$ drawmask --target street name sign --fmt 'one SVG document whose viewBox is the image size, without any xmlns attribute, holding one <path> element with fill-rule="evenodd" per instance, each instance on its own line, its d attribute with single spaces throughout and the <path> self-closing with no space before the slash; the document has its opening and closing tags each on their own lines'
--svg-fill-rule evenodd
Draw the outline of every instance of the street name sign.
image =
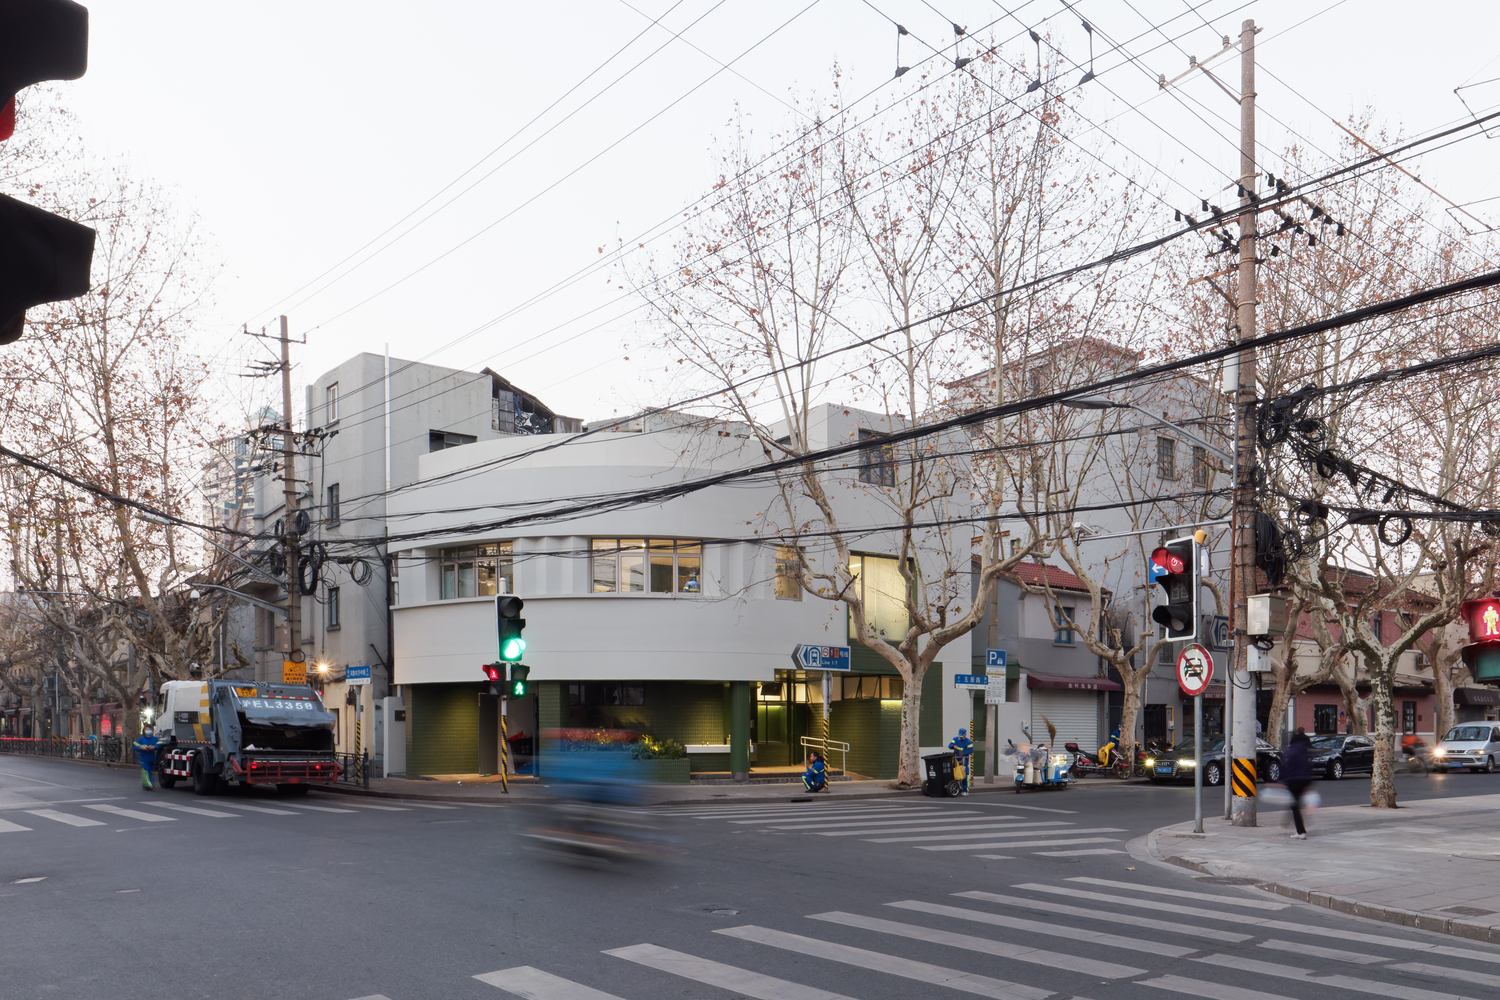
<svg viewBox="0 0 1500 1000">
<path fill-rule="evenodd" d="M 1007 666 L 1007 654 L 1005 650 L 1001 649 L 986 649 L 986 665 L 988 670 L 993 670 L 997 668 L 1004 670 Z"/>
<path fill-rule="evenodd" d="M 1177 673 L 1180 687 L 1185 696 L 1192 697 L 1202 695 L 1207 688 L 1213 675 L 1213 662 L 1209 651 L 1201 645 L 1195 643 L 1186 647 L 1177 659 Z"/>
<path fill-rule="evenodd" d="M 791 654 L 792 661 L 801 670 L 836 670 L 849 671 L 852 666 L 852 649 L 847 646 L 830 646 L 803 644 L 797 644 Z"/>
<path fill-rule="evenodd" d="M 371 668 L 368 664 L 360 666 L 350 666 L 346 668 L 345 680 L 348 685 L 366 685 L 371 684 Z"/>
<path fill-rule="evenodd" d="M 955 687 L 973 689 L 988 689 L 990 678 L 985 675 L 967 675 L 959 674 L 954 677 Z"/>
</svg>

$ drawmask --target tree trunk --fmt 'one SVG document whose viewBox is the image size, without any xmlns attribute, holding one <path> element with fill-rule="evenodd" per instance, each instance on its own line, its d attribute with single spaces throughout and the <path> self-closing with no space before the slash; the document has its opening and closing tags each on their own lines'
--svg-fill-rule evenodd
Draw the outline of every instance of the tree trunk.
<svg viewBox="0 0 1500 1000">
<path fill-rule="evenodd" d="M 1124 682 L 1123 687 L 1120 732 L 1120 745 L 1116 747 L 1116 752 L 1124 754 L 1134 765 L 1133 754 L 1142 699 L 1142 690 L 1146 679 L 1151 671 L 1149 665 L 1139 669 L 1134 669 L 1116 664 L 1116 669 Z"/>
<path fill-rule="evenodd" d="M 1454 686 L 1451 662 L 1441 655 L 1428 657 L 1433 669 L 1435 725 L 1434 740 L 1441 738 L 1454 724 Z"/>
<path fill-rule="evenodd" d="M 1289 678 L 1284 678 L 1281 673 L 1291 673 L 1282 669 L 1277 672 L 1276 683 L 1264 738 L 1274 746 L 1284 746 L 1286 742 L 1286 733 L 1285 733 L 1287 708 L 1293 695 Z"/>
<path fill-rule="evenodd" d="M 919 737 L 921 690 L 926 668 L 914 664 L 909 666 L 909 676 L 903 678 L 900 737 L 897 779 L 897 787 L 904 788 L 919 787 L 923 779 Z"/>
<path fill-rule="evenodd" d="M 1376 720 L 1374 768 L 1371 783 L 1370 806 L 1381 808 L 1396 808 L 1394 741 L 1395 718 L 1393 696 L 1394 664 L 1387 666 L 1367 657 L 1371 687 L 1370 699 Z"/>
</svg>

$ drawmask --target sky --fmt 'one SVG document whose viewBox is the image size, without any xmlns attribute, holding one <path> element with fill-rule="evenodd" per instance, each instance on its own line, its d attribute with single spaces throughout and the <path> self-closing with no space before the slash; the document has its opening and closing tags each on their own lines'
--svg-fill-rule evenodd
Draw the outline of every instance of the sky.
<svg viewBox="0 0 1500 1000">
<path fill-rule="evenodd" d="M 591 0 L 564 4 L 320 2 L 192 3 L 92 1 L 89 73 L 59 88 L 94 156 L 120 160 L 163 186 L 208 234 L 214 282 L 199 321 L 199 348 L 233 395 L 252 383 L 235 376 L 267 348 L 242 334 L 290 318 L 298 387 L 362 350 L 475 371 L 489 365 L 563 413 L 594 420 L 666 402 L 641 312 L 599 250 L 655 232 L 669 249 L 672 222 L 714 182 L 720 145 L 733 140 L 740 115 L 756 139 L 795 122 L 788 101 L 827 93 L 837 65 L 845 96 L 870 94 L 862 113 L 909 92 L 918 74 L 894 80 L 898 21 L 911 32 L 900 44 L 903 64 L 954 51 L 953 23 L 1000 41 L 1002 58 L 1034 59 L 1027 28 L 1048 31 L 1069 58 L 1086 65 L 1093 23 L 1096 80 L 1079 91 L 1081 112 L 1099 125 L 1108 156 L 1186 210 L 1238 172 L 1237 106 L 1201 72 L 1162 92 L 1155 82 L 1213 54 L 1247 17 L 1258 23 L 1257 137 L 1269 155 L 1296 141 L 1333 166 L 1343 118 L 1369 105 L 1389 128 L 1416 136 L 1470 117 L 1455 88 L 1478 110 L 1498 106 L 1500 4 L 1454 0 L 1424 5 L 1368 0 L 1046 0 L 909 2 L 905 0 Z M 1427 183 L 1487 222 L 1500 222 L 1495 190 L 1497 138 L 1477 137 L 1427 154 L 1409 166 Z M 1228 55 L 1221 79 L 1238 81 L 1238 54 Z"/>
</svg>

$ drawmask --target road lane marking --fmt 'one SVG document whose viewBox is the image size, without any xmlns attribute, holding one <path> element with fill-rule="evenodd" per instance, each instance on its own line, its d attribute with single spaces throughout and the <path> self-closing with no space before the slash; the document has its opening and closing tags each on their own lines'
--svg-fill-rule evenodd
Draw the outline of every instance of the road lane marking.
<svg viewBox="0 0 1500 1000">
<path fill-rule="evenodd" d="M 1324 958 L 1355 964 L 1375 964 L 1391 961 L 1393 957 L 1351 952 L 1339 949 L 1327 948 L 1306 943 L 1271 939 L 1259 943 L 1258 947 L 1300 955 Z"/>
<path fill-rule="evenodd" d="M 994 836 L 1039 836 L 1054 832 L 1070 834 L 1078 833 L 1121 832 L 1118 828 L 1101 828 L 1077 829 L 1068 821 L 1040 821 L 1036 822 L 992 825 L 984 832 L 951 835 L 941 834 L 895 837 L 871 842 L 903 842 L 980 840 Z M 883 833 L 892 831 L 869 831 L 875 833 Z"/>
<path fill-rule="evenodd" d="M 31 832 L 31 828 L 26 827 L 6 820 L 0 819 L 0 833 L 13 832 Z"/>
<path fill-rule="evenodd" d="M 901 824 L 920 823 L 924 822 L 924 816 L 913 818 L 860 818 L 851 820 L 829 819 L 807 820 L 805 819 L 790 823 L 772 823 L 769 828 L 780 830 L 790 830 L 820 827 L 838 827 L 843 828 L 887 826 Z M 951 816 L 956 822 L 962 820 L 972 822 L 981 820 L 991 823 L 1003 821 L 982 812 L 955 811 L 945 816 L 932 816 L 925 818 L 925 822 L 947 822 Z M 1014 820 L 1011 816 L 1005 820 Z"/>
<path fill-rule="evenodd" d="M 1031 853 L 1042 856 L 1061 857 L 1089 856 L 1096 855 L 1121 854 L 1128 853 L 1119 849 L 1101 848 L 1061 851 L 1037 851 Z"/>
<path fill-rule="evenodd" d="M 1091 919 L 1099 919 L 1101 915 L 1100 909 L 1076 907 L 1047 900 L 1037 900 L 973 890 L 955 893 L 956 896 L 1001 904 L 1013 908 L 1038 910 L 1051 915 L 1063 915 Z M 1251 940 L 1252 935 L 1242 934 L 1211 928 L 1198 927 L 1131 915 L 1129 921 L 1132 928 L 1157 930 L 1192 937 L 1205 938 L 1218 943 L 1241 943 Z"/>
<path fill-rule="evenodd" d="M 345 808 L 300 804 L 294 804 L 288 803 L 285 805 L 294 810 L 307 810 L 331 813 L 341 813 L 352 814 L 357 812 L 357 810 Z"/>
<path fill-rule="evenodd" d="M 1014 860 L 1015 856 L 992 854 L 978 854 L 973 857 L 995 860 Z"/>
<path fill-rule="evenodd" d="M 1276 901 L 1247 899 L 1112 880 L 1090 877 L 1070 877 L 1066 881 L 1175 897 L 1221 903 L 1255 909 L 1272 910 L 1284 910 L 1292 904 Z"/>
<path fill-rule="evenodd" d="M 916 821 L 927 819 L 939 819 L 951 814 L 951 810 L 934 808 L 914 809 L 903 812 L 899 817 Z M 734 825 L 767 825 L 785 821 L 786 817 L 759 816 L 755 818 L 737 819 L 728 821 Z M 887 812 L 877 815 L 861 812 L 859 813 L 849 813 L 837 818 L 853 820 L 862 819 L 884 819 L 893 815 Z M 835 818 L 829 818 L 830 822 Z"/>
<path fill-rule="evenodd" d="M 1475 1000 L 1456 994 L 1409 987 L 1288 966 L 1225 954 L 1213 954 L 1190 960 L 1222 968 L 1278 977 L 1318 986 L 1322 989 L 1331 987 L 1406 1000 Z"/>
<path fill-rule="evenodd" d="M 851 1000 L 846 996 L 750 971 L 649 944 L 640 944 L 623 948 L 607 950 L 603 953 L 709 985 L 762 1000 Z"/>
<path fill-rule="evenodd" d="M 874 830 L 856 829 L 841 829 L 821 831 L 804 831 L 813 835 L 831 837 L 865 836 L 874 832 L 885 834 L 913 833 L 946 831 L 950 832 L 1007 829 L 1016 826 L 1019 817 L 992 817 L 981 820 L 963 821 L 953 825 L 904 825 L 912 821 L 900 821 L 901 825 L 894 828 Z"/>
<path fill-rule="evenodd" d="M 1115 843 L 1119 842 L 1120 838 L 1104 837 L 1019 841 L 1008 841 L 966 844 L 928 845 L 916 845 L 914 849 L 929 851 L 942 851 L 977 850 L 993 848 L 1012 849 L 1023 847 L 1038 847 L 1061 846 L 1084 844 Z M 1071 834 L 1076 831 L 1066 831 Z"/>
<path fill-rule="evenodd" d="M 1405 963 L 1388 966 L 1392 969 L 1457 980 L 1487 986 L 1500 987 L 1500 976 L 1489 974 L 1422 963 Z"/>
<path fill-rule="evenodd" d="M 980 802 L 973 805 L 981 805 L 998 808 L 1071 815 L 1076 815 L 1078 811 L 1072 810 L 1024 805 L 993 802 Z"/>
<path fill-rule="evenodd" d="M 1079 972 L 1085 975 L 1122 979 L 1144 974 L 1146 970 L 1090 958 L 1060 953 L 998 940 L 955 933 L 948 929 L 931 928 L 873 917 L 835 911 L 809 916 L 814 919 L 982 953 L 1002 958 Z"/>
<path fill-rule="evenodd" d="M 892 907 L 956 919 L 966 920 L 1009 929 L 1017 929 L 1018 925 L 1014 917 L 947 905 L 914 900 L 906 900 L 884 904 Z M 1201 949 L 1129 937 L 1090 930 L 1087 936 L 1088 943 L 1177 958 L 1196 952 Z M 1059 937 L 1072 941 L 1079 940 L 1079 928 L 1051 924 L 1027 919 L 1020 927 L 1027 932 Z"/>
<path fill-rule="evenodd" d="M 297 815 L 299 814 L 292 810 L 272 808 L 263 806 L 246 804 L 240 802 L 236 802 L 225 806 L 224 808 L 245 810 L 275 815 Z"/>
<path fill-rule="evenodd" d="M 1154 979 L 1141 981 L 1139 985 L 1174 991 L 1209 1000 L 1292 1000 L 1286 996 L 1242 987 L 1226 985 L 1170 975 Z"/>
<path fill-rule="evenodd" d="M 243 818 L 237 813 L 208 809 L 196 806 L 152 802 L 147 804 L 156 807 L 214 818 Z"/>
<path fill-rule="evenodd" d="M 42 876 L 38 877 L 29 877 L 15 880 L 10 884 L 24 884 L 35 883 L 46 880 L 47 876 Z"/>
<path fill-rule="evenodd" d="M 103 826 L 104 822 L 49 809 L 25 810 L 31 815 L 76 827 Z"/>
<path fill-rule="evenodd" d="M 805 955 L 810 955 L 866 969 L 1000 1000 L 1040 1000 L 1053 994 L 1051 988 L 1037 988 L 944 967 L 808 937 L 750 925 L 739 927 L 717 929 L 716 933 Z"/>
<path fill-rule="evenodd" d="M 106 804 L 90 804 L 83 807 L 111 814 L 146 822 L 168 822 L 175 821 L 175 817 L 167 817 Z"/>
<path fill-rule="evenodd" d="M 408 800 L 408 807 L 441 810 L 456 810 L 462 808 L 458 806 L 419 802 Z"/>
<path fill-rule="evenodd" d="M 618 997 L 528 966 L 524 966 L 473 976 L 478 980 L 528 1000 L 621 1000 Z"/>
<path fill-rule="evenodd" d="M 378 804 L 359 802 L 345 802 L 345 805 L 354 809 L 368 809 L 384 811 L 411 811 L 406 807 L 402 807 Z"/>
</svg>

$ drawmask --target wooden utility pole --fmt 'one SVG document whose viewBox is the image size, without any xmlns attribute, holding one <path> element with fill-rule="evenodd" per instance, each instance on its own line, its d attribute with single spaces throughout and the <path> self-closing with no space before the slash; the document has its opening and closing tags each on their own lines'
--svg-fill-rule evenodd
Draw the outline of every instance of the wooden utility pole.
<svg viewBox="0 0 1500 1000">
<path fill-rule="evenodd" d="M 1255 454 L 1257 371 L 1255 350 L 1249 349 L 1237 355 L 1238 384 L 1234 399 L 1237 413 L 1232 576 L 1234 636 L 1233 664 L 1226 681 L 1235 686 L 1229 744 L 1232 767 L 1228 776 L 1233 786 L 1232 823 L 1237 826 L 1256 826 L 1255 765 L 1257 760 L 1255 725 L 1257 707 L 1249 661 L 1250 653 L 1246 614 L 1247 596 L 1255 590 Z M 1257 168 L 1255 156 L 1255 21 L 1244 20 L 1241 35 L 1241 140 L 1240 173 L 1241 197 L 1237 315 L 1238 337 L 1240 344 L 1255 338 L 1257 330 Z"/>
</svg>

